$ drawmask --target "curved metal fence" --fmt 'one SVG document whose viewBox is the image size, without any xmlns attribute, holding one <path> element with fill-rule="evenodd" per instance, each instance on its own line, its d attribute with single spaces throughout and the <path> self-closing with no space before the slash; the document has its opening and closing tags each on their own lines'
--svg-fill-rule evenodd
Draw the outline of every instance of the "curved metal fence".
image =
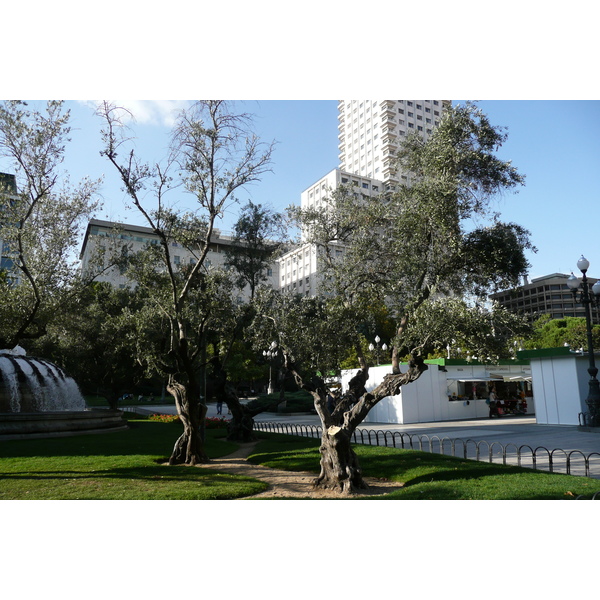
<svg viewBox="0 0 600 600">
<path fill-rule="evenodd" d="M 476 441 L 471 439 L 451 438 L 425 434 L 411 434 L 403 432 L 366 429 L 361 428 L 354 431 L 353 443 L 416 450 L 479 461 L 524 467 L 539 470 L 600 479 L 600 452 L 593 452 L 587 455 L 578 450 L 567 451 L 557 448 L 551 450 L 542 446 L 534 448 L 526 444 L 518 446 L 513 443 L 502 444 L 498 442 Z M 255 422 L 254 429 L 260 431 L 293 435 L 320 439 L 323 427 L 317 425 L 265 422 Z M 596 492 L 591 499 L 600 499 L 600 492 Z"/>
</svg>

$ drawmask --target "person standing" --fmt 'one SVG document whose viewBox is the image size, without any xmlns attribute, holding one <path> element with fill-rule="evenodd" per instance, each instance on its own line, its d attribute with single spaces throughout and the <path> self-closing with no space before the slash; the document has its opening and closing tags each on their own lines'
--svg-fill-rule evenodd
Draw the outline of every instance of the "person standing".
<svg viewBox="0 0 600 600">
<path fill-rule="evenodd" d="M 492 387 L 489 394 L 488 405 L 489 403 L 489 419 L 495 414 L 499 416 L 497 408 L 497 397 L 494 386 Z"/>
</svg>

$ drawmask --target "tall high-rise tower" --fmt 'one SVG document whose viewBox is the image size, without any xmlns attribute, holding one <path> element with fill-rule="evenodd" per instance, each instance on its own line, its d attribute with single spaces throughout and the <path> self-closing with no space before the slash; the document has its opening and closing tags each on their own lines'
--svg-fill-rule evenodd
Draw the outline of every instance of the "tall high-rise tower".
<svg viewBox="0 0 600 600">
<path fill-rule="evenodd" d="M 437 100 L 340 100 L 338 106 L 339 152 L 340 170 L 393 184 L 399 182 L 404 175 L 395 171 L 394 157 L 404 136 L 415 132 L 427 138 L 439 123 L 443 111 L 451 101 Z"/>
</svg>

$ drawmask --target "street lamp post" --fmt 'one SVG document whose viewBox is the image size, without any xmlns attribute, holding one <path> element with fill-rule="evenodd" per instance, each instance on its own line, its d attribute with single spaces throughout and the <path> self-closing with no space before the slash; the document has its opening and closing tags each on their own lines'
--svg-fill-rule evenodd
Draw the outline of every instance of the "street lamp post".
<svg viewBox="0 0 600 600">
<path fill-rule="evenodd" d="M 379 367 L 380 361 L 379 359 L 380 355 L 380 349 L 384 352 L 386 352 L 388 348 L 387 344 L 384 343 L 380 348 L 380 344 L 381 338 L 377 335 L 376 334 L 375 340 L 376 344 L 375 346 L 371 343 L 369 346 L 370 353 L 371 352 L 375 351 L 377 360 L 377 364 Z"/>
<path fill-rule="evenodd" d="M 580 280 L 572 274 L 567 281 L 567 285 L 571 290 L 575 302 L 579 301 L 584 307 L 585 314 L 589 365 L 588 372 L 590 376 L 588 397 L 585 401 L 588 407 L 592 427 L 600 426 L 600 385 L 597 378 L 598 370 L 595 364 L 595 360 L 592 335 L 591 303 L 597 303 L 600 298 L 600 280 L 593 285 L 590 292 L 590 286 L 586 275 L 589 267 L 589 261 L 582 256 L 577 263 L 577 266 L 583 275 L 581 283 L 584 284 L 579 292 Z"/>
<path fill-rule="evenodd" d="M 263 351 L 263 355 L 269 364 L 269 381 L 267 393 L 271 395 L 274 391 L 272 381 L 272 361 L 275 357 L 277 353 L 277 342 L 273 341 L 270 346 L 269 350 Z"/>
</svg>

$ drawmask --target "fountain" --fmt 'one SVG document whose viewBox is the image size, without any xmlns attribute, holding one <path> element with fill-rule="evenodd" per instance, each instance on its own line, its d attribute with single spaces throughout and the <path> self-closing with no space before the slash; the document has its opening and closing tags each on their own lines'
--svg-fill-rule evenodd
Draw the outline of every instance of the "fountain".
<svg viewBox="0 0 600 600">
<path fill-rule="evenodd" d="M 12 350 L 0 350 L 0 439 L 65 435 L 71 432 L 85 433 L 98 430 L 121 429 L 127 426 L 120 411 L 88 410 L 84 399 L 75 381 L 56 365 L 44 359 L 28 357 L 23 349 L 18 346 Z"/>
<path fill-rule="evenodd" d="M 86 407 L 85 401 L 75 381 L 69 377 L 58 367 L 52 363 L 42 359 L 27 357 L 25 351 L 18 346 L 13 350 L 0 350 L 0 412 L 20 413 L 25 412 L 29 413 L 55 411 L 84 411 Z"/>
</svg>

